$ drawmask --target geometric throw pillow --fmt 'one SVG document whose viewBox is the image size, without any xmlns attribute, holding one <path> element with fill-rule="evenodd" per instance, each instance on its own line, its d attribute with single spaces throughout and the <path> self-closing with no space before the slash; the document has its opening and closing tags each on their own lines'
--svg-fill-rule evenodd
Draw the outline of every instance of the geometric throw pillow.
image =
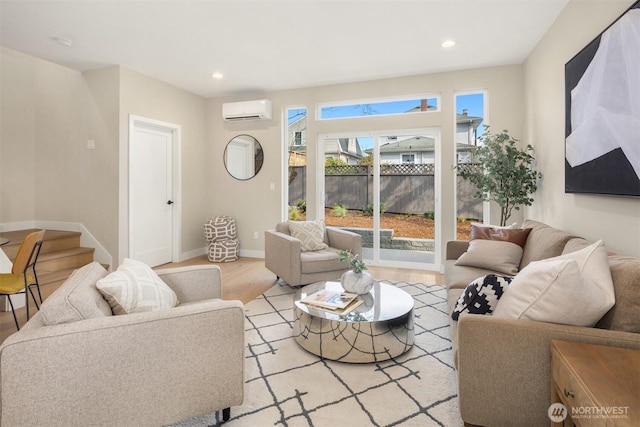
<svg viewBox="0 0 640 427">
<path fill-rule="evenodd" d="M 139 261 L 126 258 L 116 271 L 97 281 L 96 286 L 111 307 L 113 313 L 117 315 L 160 310 L 171 308 L 178 304 L 178 300 L 174 291 L 165 283 L 160 278 L 150 267 Z"/>
<path fill-rule="evenodd" d="M 301 251 L 313 251 L 325 249 L 329 246 L 324 242 L 325 234 L 325 225 L 323 221 L 317 220 L 313 221 L 288 221 L 288 224 L 291 236 L 301 241 Z"/>
<path fill-rule="evenodd" d="M 476 314 L 491 314 L 495 309 L 499 300 L 513 279 L 513 277 L 490 274 L 485 276 L 480 277 L 469 284 L 458 300 L 451 316 L 453 320 L 457 321 L 460 315 L 465 312 Z"/>
<path fill-rule="evenodd" d="M 604 316 L 615 303 L 615 297 L 606 250 L 601 240 L 579 251 L 540 261 L 533 261 L 520 271 L 514 279 L 494 312 L 495 317 L 522 319 L 569 325 L 592 327 Z"/>
</svg>

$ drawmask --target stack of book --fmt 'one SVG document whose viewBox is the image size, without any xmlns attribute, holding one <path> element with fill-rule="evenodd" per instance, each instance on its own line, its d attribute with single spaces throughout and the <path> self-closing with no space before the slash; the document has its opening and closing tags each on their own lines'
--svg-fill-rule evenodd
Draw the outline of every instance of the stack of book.
<svg viewBox="0 0 640 427">
<path fill-rule="evenodd" d="M 364 302 L 357 294 L 323 289 L 313 293 L 302 299 L 301 302 L 311 307 L 323 310 L 329 312 L 341 315 L 347 314 Z"/>
</svg>

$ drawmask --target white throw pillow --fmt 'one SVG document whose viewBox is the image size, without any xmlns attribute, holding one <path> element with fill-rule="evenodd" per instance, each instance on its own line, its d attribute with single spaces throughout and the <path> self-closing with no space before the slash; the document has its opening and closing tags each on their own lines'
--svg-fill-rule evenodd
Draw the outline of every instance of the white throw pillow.
<svg viewBox="0 0 640 427">
<path fill-rule="evenodd" d="M 178 299 L 174 291 L 147 265 L 139 261 L 125 258 L 123 262 L 116 271 L 111 273 L 96 282 L 96 286 L 111 307 L 114 314 L 125 314 L 161 310 L 175 307 L 178 303 Z"/>
<path fill-rule="evenodd" d="M 455 265 L 476 267 L 514 276 L 518 271 L 519 264 L 524 250 L 517 244 L 511 242 L 503 241 L 479 239 L 475 239 L 470 241 L 467 251 L 456 260 Z"/>
<path fill-rule="evenodd" d="M 288 224 L 291 236 L 301 241 L 301 251 L 313 251 L 325 249 L 329 246 L 324 242 L 325 232 L 325 225 L 323 221 L 317 220 L 313 221 L 288 221 Z"/>
<path fill-rule="evenodd" d="M 601 240 L 579 251 L 544 260 L 532 262 L 518 273 L 500 300 L 493 314 L 496 317 L 523 319 L 579 326 L 594 326 L 615 303 L 614 289 L 606 251 Z"/>
</svg>

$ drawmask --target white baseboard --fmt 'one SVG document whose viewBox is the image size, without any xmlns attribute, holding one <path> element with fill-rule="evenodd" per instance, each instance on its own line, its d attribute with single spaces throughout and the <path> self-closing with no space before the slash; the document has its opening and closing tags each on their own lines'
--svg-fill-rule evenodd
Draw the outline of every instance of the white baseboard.
<svg viewBox="0 0 640 427">
<path fill-rule="evenodd" d="M 265 255 L 264 251 L 246 250 L 240 249 L 240 256 L 242 257 L 255 258 L 264 259 Z"/>
<path fill-rule="evenodd" d="M 186 252 L 181 253 L 179 262 L 183 261 L 203 255 L 207 254 L 207 247 L 203 247 L 198 249 Z M 265 255 L 264 256 L 264 251 L 246 250 L 240 249 L 240 256 L 243 257 L 264 259 Z"/>
<path fill-rule="evenodd" d="M 202 247 L 197 249 L 185 252 L 180 253 L 180 258 L 177 262 L 185 261 L 186 260 L 204 255 L 208 252 L 206 252 L 206 247 Z"/>
</svg>

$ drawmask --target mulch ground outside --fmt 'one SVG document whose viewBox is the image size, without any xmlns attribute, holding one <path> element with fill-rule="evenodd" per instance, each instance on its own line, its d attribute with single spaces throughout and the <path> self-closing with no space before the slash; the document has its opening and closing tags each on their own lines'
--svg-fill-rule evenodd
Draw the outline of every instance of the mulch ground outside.
<svg viewBox="0 0 640 427">
<path fill-rule="evenodd" d="M 434 239 L 435 233 L 435 225 L 434 220 L 420 215 L 412 215 L 392 213 L 382 213 L 380 220 L 380 227 L 383 229 L 394 229 L 394 237 L 430 239 Z M 331 209 L 326 209 L 325 214 L 325 221 L 326 225 L 331 226 L 357 228 L 373 228 L 373 216 L 366 215 L 361 211 L 349 210 L 346 217 L 333 217 Z M 457 239 L 462 240 L 469 240 L 471 224 L 471 220 L 457 221 Z M 301 216 L 300 220 L 305 219 Z"/>
</svg>

